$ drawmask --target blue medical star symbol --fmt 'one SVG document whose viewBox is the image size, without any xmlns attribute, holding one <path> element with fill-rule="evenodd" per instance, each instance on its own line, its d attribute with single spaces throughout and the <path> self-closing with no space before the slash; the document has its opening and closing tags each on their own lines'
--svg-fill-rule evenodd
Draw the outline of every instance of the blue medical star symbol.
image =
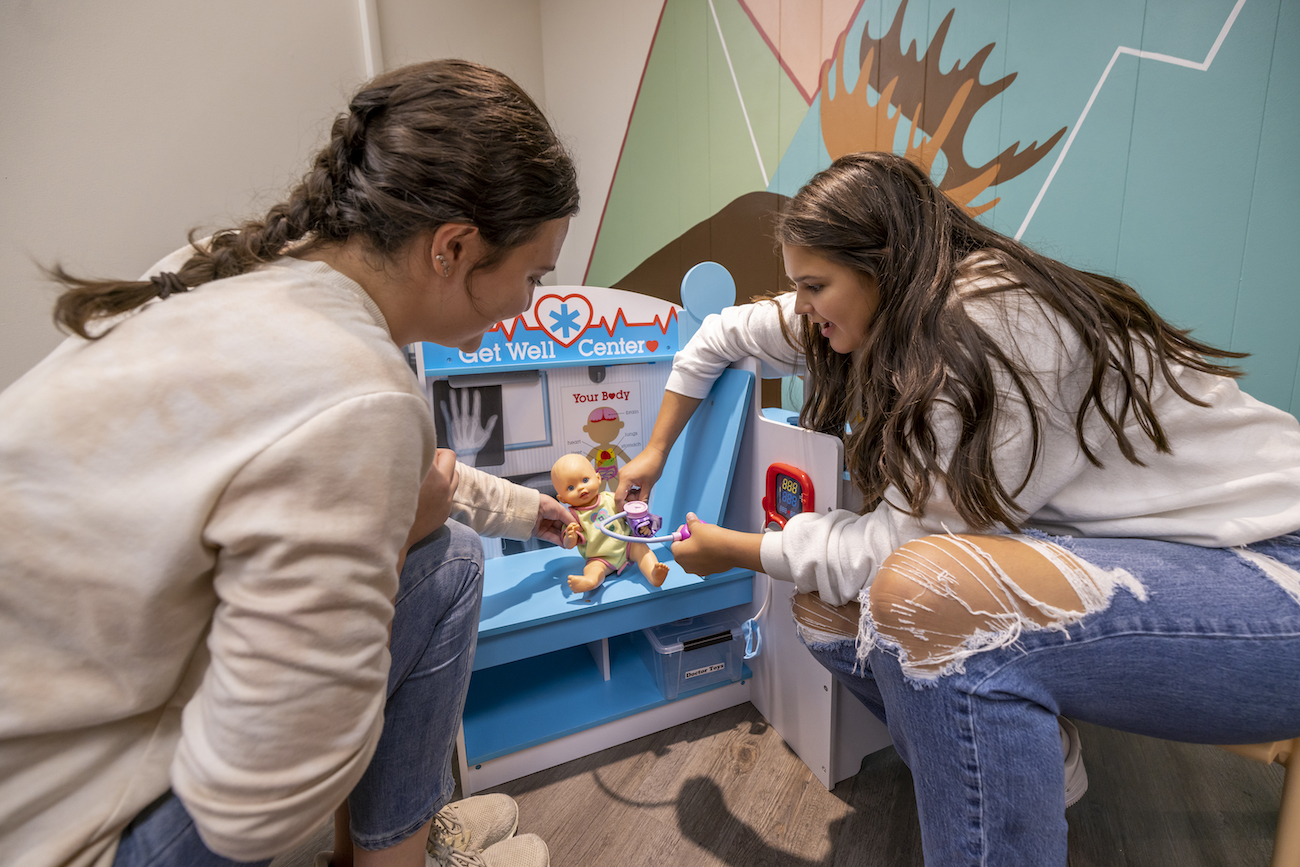
<svg viewBox="0 0 1300 867">
<path fill-rule="evenodd" d="M 570 330 L 580 331 L 582 327 L 577 324 L 578 314 L 577 310 L 570 311 L 566 303 L 562 303 L 560 311 L 550 313 L 553 323 L 552 331 L 562 332 L 562 339 L 568 339 Z"/>
</svg>

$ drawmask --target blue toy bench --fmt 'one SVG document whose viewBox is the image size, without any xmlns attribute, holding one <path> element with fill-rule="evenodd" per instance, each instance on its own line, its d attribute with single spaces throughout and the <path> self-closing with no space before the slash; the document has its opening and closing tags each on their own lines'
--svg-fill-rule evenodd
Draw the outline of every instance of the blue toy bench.
<svg viewBox="0 0 1300 867">
<path fill-rule="evenodd" d="M 684 694 L 667 703 L 631 643 L 630 634 L 651 626 L 751 602 L 754 572 L 738 569 L 705 578 L 685 573 L 673 560 L 669 546 L 654 544 L 656 556 L 670 567 L 664 586 L 653 588 L 634 567 L 609 578 L 591 594 L 574 594 L 567 585 L 567 576 L 581 571 L 582 559 L 576 552 L 553 547 L 494 559 L 487 562 L 478 644 L 459 746 L 462 789 L 467 794 L 747 700 L 748 669 L 741 682 Z M 665 533 L 685 522 L 688 510 L 711 523 L 718 523 L 727 505 L 746 417 L 752 401 L 754 375 L 748 371 L 727 369 L 700 406 L 668 458 L 662 478 L 651 494 L 651 510 L 663 517 Z"/>
</svg>

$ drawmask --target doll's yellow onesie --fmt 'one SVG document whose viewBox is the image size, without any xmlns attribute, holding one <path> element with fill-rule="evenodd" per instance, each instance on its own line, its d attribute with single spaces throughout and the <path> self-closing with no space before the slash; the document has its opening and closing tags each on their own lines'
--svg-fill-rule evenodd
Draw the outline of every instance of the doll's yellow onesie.
<svg viewBox="0 0 1300 867">
<path fill-rule="evenodd" d="M 614 494 L 608 491 L 599 493 L 595 506 L 581 511 L 571 506 L 570 511 L 579 525 L 585 540 L 577 545 L 577 551 L 588 560 L 601 560 L 611 572 L 617 574 L 624 570 L 628 563 L 626 542 L 607 535 L 597 526 L 616 514 Z M 621 518 L 609 525 L 610 530 L 621 535 L 629 535 L 629 529 L 625 521 Z"/>
</svg>

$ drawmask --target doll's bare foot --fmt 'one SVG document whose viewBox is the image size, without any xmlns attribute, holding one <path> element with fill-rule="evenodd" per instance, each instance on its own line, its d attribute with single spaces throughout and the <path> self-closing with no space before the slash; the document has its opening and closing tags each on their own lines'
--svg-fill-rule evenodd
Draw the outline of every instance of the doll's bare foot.
<svg viewBox="0 0 1300 867">
<path fill-rule="evenodd" d="M 668 572 L 668 566 L 658 561 L 654 554 L 645 543 L 638 542 L 628 543 L 628 554 L 631 559 L 635 560 L 643 576 L 655 587 L 661 587 L 666 579 Z"/>
<path fill-rule="evenodd" d="M 573 575 L 569 576 L 568 583 L 572 592 L 577 593 L 584 593 L 596 589 L 603 581 L 604 575 L 592 576 L 584 574 L 582 575 Z"/>
</svg>

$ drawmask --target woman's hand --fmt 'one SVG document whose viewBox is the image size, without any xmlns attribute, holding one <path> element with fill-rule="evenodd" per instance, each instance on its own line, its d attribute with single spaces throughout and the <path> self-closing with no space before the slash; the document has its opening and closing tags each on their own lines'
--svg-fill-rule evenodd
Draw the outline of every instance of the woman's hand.
<svg viewBox="0 0 1300 867">
<path fill-rule="evenodd" d="M 433 463 L 419 491 L 416 515 L 407 539 L 407 549 L 444 525 L 451 513 L 453 499 L 459 483 L 459 478 L 456 463 L 456 455 L 451 449 L 436 449 Z"/>
<path fill-rule="evenodd" d="M 700 398 L 689 398 L 671 391 L 665 391 L 650 437 L 641 453 L 623 466 L 619 474 L 619 484 L 615 492 L 616 509 L 622 511 L 630 487 L 637 487 L 641 490 L 630 499 L 648 501 L 652 487 L 661 476 L 667 456 L 696 409 L 701 402 Z"/>
<path fill-rule="evenodd" d="M 672 544 L 671 549 L 675 560 L 688 573 L 703 576 L 719 573 L 734 568 L 745 568 L 755 571 L 762 571 L 760 552 L 762 534 L 743 533 L 700 521 L 694 513 L 687 513 L 687 527 L 690 533 L 690 538 Z"/>
<path fill-rule="evenodd" d="M 660 479 L 667 453 L 647 445 L 637 456 L 625 464 L 619 471 L 619 482 L 615 494 L 616 511 L 622 511 L 626 499 L 648 501 L 652 487 Z M 633 488 L 640 490 L 628 490 Z"/>
<path fill-rule="evenodd" d="M 568 508 L 549 495 L 540 494 L 537 522 L 533 531 L 534 537 L 556 544 L 562 544 L 562 539 L 566 526 L 573 522 L 573 517 Z"/>
</svg>

